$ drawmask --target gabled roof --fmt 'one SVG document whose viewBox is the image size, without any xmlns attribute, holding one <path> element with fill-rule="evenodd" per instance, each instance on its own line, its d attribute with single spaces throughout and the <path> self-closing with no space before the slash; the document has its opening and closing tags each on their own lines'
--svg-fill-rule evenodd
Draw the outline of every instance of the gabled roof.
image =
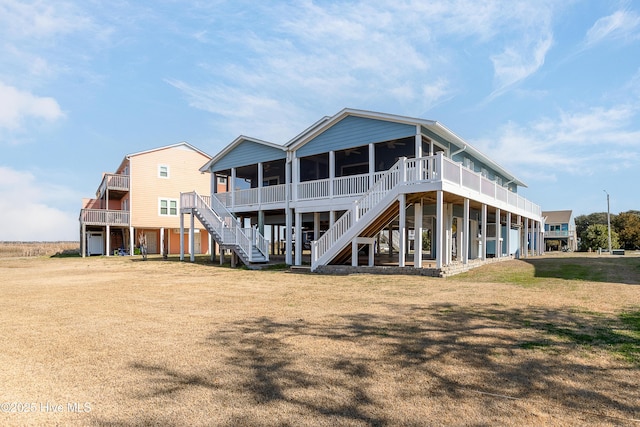
<svg viewBox="0 0 640 427">
<path fill-rule="evenodd" d="M 125 155 L 120 165 L 117 170 L 120 170 L 124 165 L 126 161 L 133 157 L 144 155 L 150 153 L 183 146 L 196 152 L 207 158 L 211 158 L 211 156 L 203 151 L 188 143 L 184 141 L 181 142 L 165 146 L 155 148 L 143 151 L 133 153 Z"/>
<path fill-rule="evenodd" d="M 546 218 L 545 221 L 546 224 L 557 223 L 561 223 L 559 224 L 565 223 L 569 224 L 571 220 L 572 214 L 572 210 L 562 210 L 558 211 L 542 211 L 542 217 Z"/>
<path fill-rule="evenodd" d="M 417 126 L 422 126 L 446 140 L 463 149 L 491 168 L 503 175 L 508 181 L 512 182 L 521 187 L 527 187 L 527 185 L 504 168 L 475 148 L 437 121 L 364 110 L 345 108 L 333 116 L 323 118 L 289 141 L 285 145 L 289 150 L 294 151 L 298 149 L 310 141 L 348 116 L 353 116 L 371 119 L 389 121 Z"/>
<path fill-rule="evenodd" d="M 209 161 L 199 169 L 201 173 L 202 172 L 209 172 L 212 166 L 218 162 L 226 156 L 235 149 L 239 145 L 246 141 L 285 151 L 286 151 L 286 147 L 281 145 L 258 139 L 242 135 L 240 135 Z"/>
</svg>

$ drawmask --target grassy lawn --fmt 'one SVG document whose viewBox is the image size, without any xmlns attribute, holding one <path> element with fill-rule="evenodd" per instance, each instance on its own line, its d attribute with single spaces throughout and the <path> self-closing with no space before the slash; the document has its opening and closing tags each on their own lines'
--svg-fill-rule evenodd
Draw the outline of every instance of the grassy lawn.
<svg viewBox="0 0 640 427">
<path fill-rule="evenodd" d="M 446 279 L 405 276 L 352 275 L 335 277 L 277 271 L 253 271 L 209 265 L 203 257 L 193 264 L 170 259 L 116 257 L 84 258 L 0 258 L 0 341 L 1 425 L 181 426 L 186 425 L 258 426 L 331 425 L 373 426 L 396 425 L 640 425 L 640 256 L 602 257 L 572 254 L 497 263 Z"/>
</svg>

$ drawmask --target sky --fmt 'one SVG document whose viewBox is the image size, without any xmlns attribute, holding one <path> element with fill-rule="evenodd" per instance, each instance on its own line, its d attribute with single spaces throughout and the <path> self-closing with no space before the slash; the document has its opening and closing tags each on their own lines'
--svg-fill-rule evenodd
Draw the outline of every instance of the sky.
<svg viewBox="0 0 640 427">
<path fill-rule="evenodd" d="M 611 214 L 640 208 L 640 1 L 563 0 L 499 1 L 454 0 L 246 1 L 242 0 L 66 1 L 0 0 L 0 241 L 78 240 L 81 198 L 94 196 L 103 172 L 114 172 L 126 154 L 186 141 L 213 156 L 242 134 L 282 145 L 322 117 L 351 108 L 436 120 L 527 183 L 518 193 L 547 210 L 573 210 L 574 216 L 606 211 L 609 193 Z"/>
</svg>

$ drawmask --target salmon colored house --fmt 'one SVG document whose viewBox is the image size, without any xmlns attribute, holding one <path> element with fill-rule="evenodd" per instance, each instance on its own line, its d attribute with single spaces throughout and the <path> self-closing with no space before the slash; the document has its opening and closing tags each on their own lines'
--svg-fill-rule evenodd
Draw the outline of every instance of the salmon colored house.
<svg viewBox="0 0 640 427">
<path fill-rule="evenodd" d="M 180 254 L 181 236 L 184 247 L 193 248 L 194 253 L 209 253 L 209 235 L 205 229 L 198 229 L 192 234 L 180 232 L 180 192 L 189 189 L 204 193 L 209 191 L 210 177 L 198 171 L 200 166 L 211 159 L 209 155 L 185 142 L 126 155 L 114 173 L 104 173 L 94 199 L 83 199 L 79 220 L 81 249 L 82 256 L 93 255 L 134 254 L 141 238 L 146 240 L 148 254 Z"/>
</svg>

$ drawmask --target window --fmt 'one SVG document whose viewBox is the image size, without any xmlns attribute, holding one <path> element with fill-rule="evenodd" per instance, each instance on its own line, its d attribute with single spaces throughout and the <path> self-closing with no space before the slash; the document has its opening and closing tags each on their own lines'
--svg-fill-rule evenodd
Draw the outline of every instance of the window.
<svg viewBox="0 0 640 427">
<path fill-rule="evenodd" d="M 466 158 L 465 156 L 463 163 L 465 167 L 469 169 L 474 170 L 474 163 L 470 158 Z"/>
<path fill-rule="evenodd" d="M 161 178 L 169 178 L 169 166 L 167 165 L 158 165 L 158 177 Z"/>
<path fill-rule="evenodd" d="M 174 199 L 159 199 L 159 215 L 164 216 L 178 216 L 178 201 Z"/>
</svg>

